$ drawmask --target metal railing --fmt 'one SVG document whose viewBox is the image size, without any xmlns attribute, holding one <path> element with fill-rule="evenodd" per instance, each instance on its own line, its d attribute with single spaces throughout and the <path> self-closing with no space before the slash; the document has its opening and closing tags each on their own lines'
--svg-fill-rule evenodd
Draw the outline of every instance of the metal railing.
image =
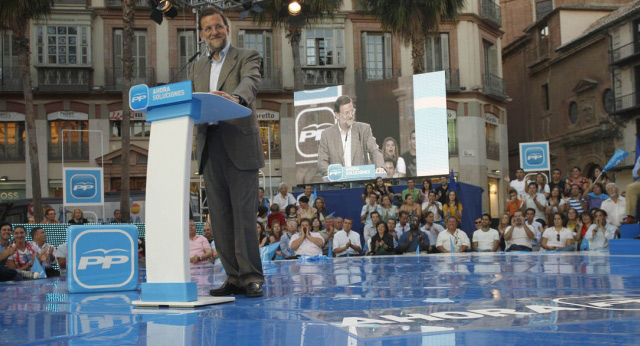
<svg viewBox="0 0 640 346">
<path fill-rule="evenodd" d="M 13 144 L 5 144 L 7 145 L 0 144 L 0 162 L 10 162 L 15 161 L 20 162 L 25 161 L 25 142 L 21 139 L 17 143 Z"/>
<path fill-rule="evenodd" d="M 90 67 L 64 67 L 36 66 L 38 78 L 38 84 L 37 86 L 39 90 L 70 91 L 88 91 L 90 88 L 92 80 L 92 71 Z"/>
<path fill-rule="evenodd" d="M 375 80 L 379 80 L 395 78 L 400 76 L 400 69 L 384 68 L 360 68 L 356 70 L 356 80 L 359 82 L 363 82 Z"/>
<path fill-rule="evenodd" d="M 20 68 L 16 67 L 10 68 L 0 68 L 0 91 L 21 91 L 23 90 L 21 74 Z"/>
<path fill-rule="evenodd" d="M 426 72 L 433 72 L 444 71 L 445 73 L 446 91 L 459 91 L 460 87 L 459 70 L 457 69 L 439 69 L 441 70 L 428 68 Z"/>
<path fill-rule="evenodd" d="M 501 7 L 492 0 L 481 0 L 481 10 L 480 17 L 487 19 L 500 27 L 502 26 L 501 13 Z"/>
<path fill-rule="evenodd" d="M 258 90 L 282 90 L 282 76 L 280 68 L 266 68 L 261 70 L 262 80 Z"/>
<path fill-rule="evenodd" d="M 485 94 L 492 95 L 501 98 L 507 98 L 505 81 L 501 78 L 492 74 L 483 74 L 483 90 Z"/>
<path fill-rule="evenodd" d="M 490 141 L 492 140 L 487 139 L 486 142 L 486 151 L 487 159 L 498 160 L 500 159 L 500 146 L 498 142 Z"/>
<path fill-rule="evenodd" d="M 340 85 L 344 84 L 344 75 L 345 67 L 302 67 L 303 73 L 303 81 L 305 86 L 312 87 L 318 87 Z"/>
<path fill-rule="evenodd" d="M 638 99 L 640 98 L 637 92 L 632 93 L 615 98 L 615 113 L 623 112 L 638 107 Z"/>
<path fill-rule="evenodd" d="M 123 72 L 121 69 L 105 68 L 105 90 L 114 91 L 121 91 L 122 89 L 124 79 L 123 76 Z M 130 85 L 146 84 L 149 86 L 155 86 L 156 82 L 155 77 L 155 73 L 154 68 L 148 67 L 150 68 L 133 68 L 133 77 Z"/>
<path fill-rule="evenodd" d="M 612 51 L 612 64 L 617 64 L 624 60 L 634 56 L 640 56 L 640 41 L 635 41 L 637 42 L 632 42 L 624 45 L 617 48 Z"/>
<path fill-rule="evenodd" d="M 105 6 L 108 7 L 121 7 L 122 5 L 122 0 L 105 0 Z M 148 1 L 144 0 L 135 0 L 135 6 L 137 7 L 144 8 L 148 8 L 149 6 Z"/>
</svg>

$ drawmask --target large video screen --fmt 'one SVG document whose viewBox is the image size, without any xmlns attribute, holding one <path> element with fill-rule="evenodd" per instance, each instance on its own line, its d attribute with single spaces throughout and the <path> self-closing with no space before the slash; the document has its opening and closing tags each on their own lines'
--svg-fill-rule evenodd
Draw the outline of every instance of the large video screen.
<svg viewBox="0 0 640 346">
<path fill-rule="evenodd" d="M 397 78 L 372 81 L 355 85 L 346 85 L 296 92 L 294 96 L 296 161 L 297 184 L 362 180 L 371 180 L 378 176 L 385 178 L 417 177 L 449 174 L 445 75 L 443 71 Z"/>
</svg>

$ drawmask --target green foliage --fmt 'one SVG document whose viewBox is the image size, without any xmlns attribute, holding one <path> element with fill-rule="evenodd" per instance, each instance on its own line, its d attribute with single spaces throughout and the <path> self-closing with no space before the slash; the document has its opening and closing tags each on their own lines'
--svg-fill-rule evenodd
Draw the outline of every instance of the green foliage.
<svg viewBox="0 0 640 346">
<path fill-rule="evenodd" d="M 24 31 L 29 19 L 41 19 L 47 17 L 51 12 L 53 5 L 53 0 L 2 0 L 0 4 L 0 29 L 8 29 L 16 31 Z"/>
</svg>

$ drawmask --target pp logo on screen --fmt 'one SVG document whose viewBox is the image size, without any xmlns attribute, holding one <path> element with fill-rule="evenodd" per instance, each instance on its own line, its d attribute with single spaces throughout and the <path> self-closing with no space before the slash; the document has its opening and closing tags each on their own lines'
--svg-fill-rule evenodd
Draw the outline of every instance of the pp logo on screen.
<svg viewBox="0 0 640 346">
<path fill-rule="evenodd" d="M 135 271 L 137 258 L 137 241 L 128 232 L 118 229 L 85 229 L 74 236 L 72 241 L 73 251 L 72 277 L 75 283 L 82 288 L 88 290 L 112 289 L 121 288 L 131 284 L 137 285 L 137 276 Z"/>
<path fill-rule="evenodd" d="M 148 93 L 149 89 L 147 85 L 142 84 L 131 87 L 129 94 L 130 104 L 130 109 L 137 111 L 146 109 L 149 103 L 149 98 Z"/>
<path fill-rule="evenodd" d="M 296 142 L 296 149 L 299 155 L 304 158 L 316 158 L 318 154 L 318 142 L 320 141 L 322 132 L 333 125 L 335 122 L 335 117 L 332 108 L 328 107 L 318 107 L 316 108 L 309 108 L 302 111 L 297 115 L 295 124 Z"/>
<path fill-rule="evenodd" d="M 95 176 L 88 174 L 77 174 L 72 176 L 70 180 L 71 188 L 70 193 L 73 198 L 82 199 L 89 199 L 95 197 L 97 193 L 97 185 L 98 183 Z"/>
<path fill-rule="evenodd" d="M 329 181 L 338 181 L 342 179 L 343 177 L 343 167 L 339 164 L 332 164 L 328 166 L 328 168 L 327 173 Z"/>
<path fill-rule="evenodd" d="M 537 147 L 533 147 L 531 148 L 527 148 L 525 151 L 525 156 L 526 164 L 529 166 L 539 166 L 544 164 L 544 150 L 541 148 Z"/>
</svg>

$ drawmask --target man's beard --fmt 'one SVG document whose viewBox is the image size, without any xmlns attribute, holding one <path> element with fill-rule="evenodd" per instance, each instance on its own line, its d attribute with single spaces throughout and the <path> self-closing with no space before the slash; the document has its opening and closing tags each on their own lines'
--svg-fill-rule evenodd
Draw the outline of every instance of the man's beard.
<svg viewBox="0 0 640 346">
<path fill-rule="evenodd" d="M 211 55 L 213 55 L 222 51 L 226 46 L 228 42 L 226 38 L 224 39 L 223 39 L 221 44 L 219 48 L 216 48 L 213 44 L 213 42 L 211 42 L 208 46 L 209 50 Z M 216 39 L 215 37 L 214 39 Z"/>
</svg>

